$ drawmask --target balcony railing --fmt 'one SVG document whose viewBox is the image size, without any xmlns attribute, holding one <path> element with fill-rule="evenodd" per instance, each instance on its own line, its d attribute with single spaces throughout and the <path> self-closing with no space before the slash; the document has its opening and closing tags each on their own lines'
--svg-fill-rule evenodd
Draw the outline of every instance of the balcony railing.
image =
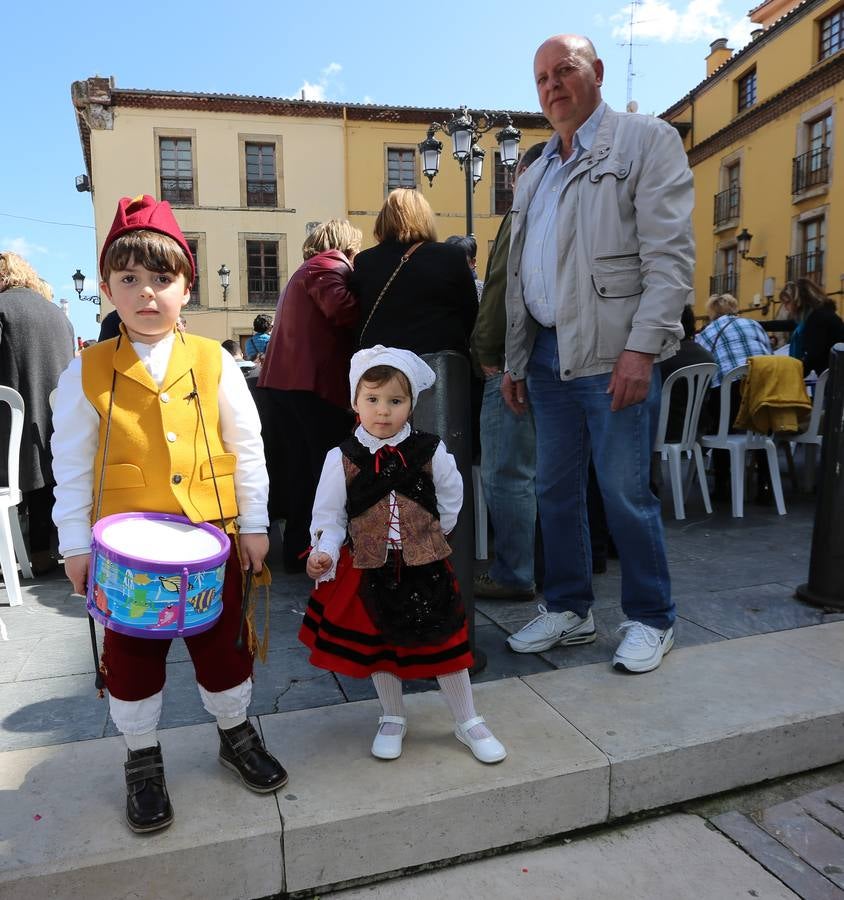
<svg viewBox="0 0 844 900">
<path fill-rule="evenodd" d="M 728 293 L 734 296 L 737 296 L 738 277 L 736 272 L 730 272 L 726 273 L 720 273 L 710 277 L 710 294 L 723 294 Z"/>
<path fill-rule="evenodd" d="M 716 227 L 724 224 L 739 217 L 740 195 L 740 188 L 736 185 L 715 195 L 714 200 L 714 224 Z"/>
<path fill-rule="evenodd" d="M 828 184 L 829 178 L 829 149 L 825 147 L 819 147 L 792 159 L 792 193 L 796 194 L 816 186 Z"/>
<path fill-rule="evenodd" d="M 786 278 L 789 282 L 801 277 L 808 277 L 815 281 L 818 285 L 822 285 L 822 278 L 824 251 L 814 251 L 814 252 L 798 254 L 786 257 Z"/>
<path fill-rule="evenodd" d="M 252 207 L 273 207 L 277 206 L 277 183 L 274 178 L 272 179 L 247 179 L 247 206 Z"/>
<path fill-rule="evenodd" d="M 193 205 L 194 201 L 193 177 L 169 177 L 161 176 L 161 199 L 173 203 Z"/>
<path fill-rule="evenodd" d="M 250 276 L 248 280 L 248 303 L 251 305 L 273 305 L 277 302 L 279 294 L 279 280 L 277 276 L 267 276 L 254 278 Z"/>
</svg>

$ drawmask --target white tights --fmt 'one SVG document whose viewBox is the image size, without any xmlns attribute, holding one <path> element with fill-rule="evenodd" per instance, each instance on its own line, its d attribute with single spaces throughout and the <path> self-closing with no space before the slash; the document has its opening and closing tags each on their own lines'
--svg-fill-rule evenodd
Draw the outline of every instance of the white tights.
<svg viewBox="0 0 844 900">
<path fill-rule="evenodd" d="M 463 669 L 457 672 L 437 677 L 441 693 L 458 725 L 476 716 L 468 670 Z M 385 672 L 375 672 L 372 678 L 384 715 L 402 717 L 406 716 L 402 693 L 402 680 L 395 675 Z M 470 736 L 476 740 L 490 736 L 491 732 L 484 724 L 478 724 L 469 729 Z M 401 726 L 388 722 L 381 725 L 381 733 L 388 735 L 399 734 Z"/>
</svg>

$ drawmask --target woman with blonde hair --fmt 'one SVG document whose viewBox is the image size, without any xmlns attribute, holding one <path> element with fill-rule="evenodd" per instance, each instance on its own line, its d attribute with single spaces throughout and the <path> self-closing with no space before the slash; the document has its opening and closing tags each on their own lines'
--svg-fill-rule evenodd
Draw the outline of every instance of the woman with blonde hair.
<svg viewBox="0 0 844 900">
<path fill-rule="evenodd" d="M 289 280 L 281 295 L 255 394 L 261 417 L 270 478 L 270 520 L 284 518 L 283 562 L 287 571 L 304 571 L 304 553 L 310 544 L 309 525 L 316 488 L 326 454 L 349 435 L 352 421 L 349 405 L 347 376 L 359 314 L 357 301 L 348 287 L 353 265 L 363 234 L 346 220 L 330 219 L 315 227 L 307 236 L 303 245 L 304 262 Z"/>
<path fill-rule="evenodd" d="M 358 347 L 369 347 L 379 344 L 407 349 L 419 354 L 453 350 L 469 356 L 469 342 L 478 308 L 477 293 L 463 250 L 457 247 L 437 242 L 433 211 L 423 196 L 414 189 L 396 189 L 389 194 L 376 219 L 374 230 L 377 246 L 359 253 L 350 287 L 360 301 L 360 327 L 358 331 Z"/>
<path fill-rule="evenodd" d="M 29 521 L 29 547 L 33 571 L 40 574 L 58 566 L 51 554 L 53 535 L 52 515 L 54 482 L 49 442 L 53 430 L 49 396 L 74 354 L 72 325 L 61 310 L 47 299 L 49 287 L 25 259 L 12 251 L 1 251 L 0 256 L 0 385 L 11 387 L 22 395 L 24 402 L 24 439 L 21 444 L 19 473 L 23 502 Z M 0 404 L 0 446 L 6 446 L 9 439 L 10 419 L 7 404 Z M 0 458 L 0 484 L 7 484 L 6 458 L 4 454 Z"/>
<path fill-rule="evenodd" d="M 797 322 L 789 344 L 789 355 L 802 361 L 806 376 L 813 371 L 819 374 L 828 368 L 830 350 L 835 343 L 844 341 L 844 323 L 837 313 L 835 303 L 810 279 L 805 277 L 786 283 L 780 293 L 780 299 L 784 313 Z"/>
</svg>

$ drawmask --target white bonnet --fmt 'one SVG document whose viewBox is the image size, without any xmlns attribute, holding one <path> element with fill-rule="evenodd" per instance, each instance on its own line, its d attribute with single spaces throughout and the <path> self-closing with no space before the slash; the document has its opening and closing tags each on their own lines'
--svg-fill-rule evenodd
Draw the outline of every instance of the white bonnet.
<svg viewBox="0 0 844 900">
<path fill-rule="evenodd" d="M 402 372 L 407 378 L 411 386 L 412 406 L 415 407 L 419 394 L 434 384 L 436 376 L 433 370 L 418 356 L 409 350 L 376 345 L 373 347 L 360 350 L 352 356 L 350 367 L 350 383 L 351 401 L 354 406 L 357 386 L 363 374 L 373 367 L 383 365 L 390 366 Z"/>
</svg>

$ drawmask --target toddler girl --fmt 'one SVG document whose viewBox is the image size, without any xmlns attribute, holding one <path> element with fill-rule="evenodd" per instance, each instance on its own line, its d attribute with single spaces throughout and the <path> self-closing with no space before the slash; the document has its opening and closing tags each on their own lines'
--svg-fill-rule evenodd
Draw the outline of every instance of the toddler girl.
<svg viewBox="0 0 844 900">
<path fill-rule="evenodd" d="M 371 676 L 384 711 L 370 752 L 380 760 L 400 757 L 407 724 L 402 697 L 402 679 L 435 677 L 456 722 L 455 735 L 483 763 L 503 761 L 507 752 L 475 712 L 468 669 L 472 661 L 464 610 L 452 568 L 445 558 L 452 552 L 444 536 L 454 528 L 462 503 L 462 480 L 453 458 L 437 436 L 411 430 L 408 420 L 420 392 L 434 384 L 435 373 L 412 351 L 378 346 L 357 352 L 351 359 L 350 381 L 352 405 L 361 421 L 353 436 L 327 454 L 316 495 L 311 526 L 312 548 L 305 571 L 318 582 L 309 603 L 299 637 L 311 650 L 310 662 L 315 666 L 355 677 Z"/>
</svg>

